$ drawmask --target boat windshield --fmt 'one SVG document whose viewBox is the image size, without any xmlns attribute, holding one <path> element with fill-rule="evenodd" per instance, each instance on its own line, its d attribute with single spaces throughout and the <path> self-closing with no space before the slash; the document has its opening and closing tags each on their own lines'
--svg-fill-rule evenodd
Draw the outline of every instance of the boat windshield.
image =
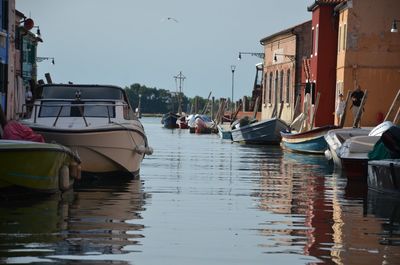
<svg viewBox="0 0 400 265">
<path fill-rule="evenodd" d="M 81 99 L 101 99 L 118 100 L 123 99 L 123 93 L 121 89 L 117 87 L 107 86 L 69 86 L 57 85 L 53 86 L 49 85 L 43 87 L 42 96 L 43 99 L 75 99 L 78 97 Z"/>
<path fill-rule="evenodd" d="M 40 108 L 39 117 L 83 117 L 81 116 L 90 117 L 106 117 L 115 118 L 115 106 L 113 102 L 101 101 L 86 103 L 83 101 L 43 101 Z"/>
</svg>

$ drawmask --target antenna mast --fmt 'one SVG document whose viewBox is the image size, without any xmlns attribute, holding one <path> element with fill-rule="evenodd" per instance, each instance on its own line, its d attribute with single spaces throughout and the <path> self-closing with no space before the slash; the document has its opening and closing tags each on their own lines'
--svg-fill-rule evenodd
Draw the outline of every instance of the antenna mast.
<svg viewBox="0 0 400 265">
<path fill-rule="evenodd" d="M 187 78 L 182 74 L 182 71 L 180 71 L 178 75 L 174 76 L 175 82 L 178 83 L 177 81 L 179 80 L 179 84 L 178 99 L 178 114 L 181 115 L 182 115 L 182 101 L 181 97 L 182 91 L 183 80 Z"/>
</svg>

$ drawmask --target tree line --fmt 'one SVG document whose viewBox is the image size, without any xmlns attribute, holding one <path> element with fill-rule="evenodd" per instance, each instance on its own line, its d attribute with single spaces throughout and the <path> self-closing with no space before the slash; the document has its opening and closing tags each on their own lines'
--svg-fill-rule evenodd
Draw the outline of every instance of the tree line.
<svg viewBox="0 0 400 265">
<path fill-rule="evenodd" d="M 136 83 L 125 88 L 129 101 L 131 105 L 134 109 L 138 107 L 139 101 L 139 96 L 141 99 L 141 113 L 157 114 L 170 112 L 170 111 L 175 113 L 178 112 L 178 92 L 172 92 L 168 90 L 164 89 L 151 88 L 140 84 Z M 207 99 L 197 96 L 193 98 L 188 97 L 182 93 L 180 93 L 182 105 L 182 111 L 188 113 L 189 113 L 193 105 L 197 100 L 197 105 L 199 110 L 203 109 L 207 102 Z"/>
</svg>

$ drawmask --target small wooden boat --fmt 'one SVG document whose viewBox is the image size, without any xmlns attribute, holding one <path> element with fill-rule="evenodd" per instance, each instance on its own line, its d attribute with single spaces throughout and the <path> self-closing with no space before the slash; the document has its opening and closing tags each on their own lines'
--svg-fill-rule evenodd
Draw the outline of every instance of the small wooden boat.
<svg viewBox="0 0 400 265">
<path fill-rule="evenodd" d="M 195 121 L 195 133 L 200 134 L 209 134 L 214 132 L 215 123 L 214 125 L 214 123 L 208 116 L 202 115 L 202 117 L 197 118 Z"/>
<path fill-rule="evenodd" d="M 231 126 L 230 123 L 226 123 L 228 124 L 219 124 L 217 125 L 218 133 L 221 139 L 230 140 L 232 140 Z"/>
<path fill-rule="evenodd" d="M 235 142 L 241 142 L 249 144 L 279 144 L 281 140 L 280 132 L 284 131 L 289 129 L 289 126 L 282 120 L 278 118 L 273 118 L 267 120 L 256 122 L 241 126 L 240 123 L 235 126 L 239 125 L 238 128 L 232 129 L 232 140 Z"/>
<path fill-rule="evenodd" d="M 303 132 L 294 133 L 290 132 L 281 132 L 282 139 L 282 143 L 283 147 L 289 150 L 297 152 L 309 153 L 318 154 L 324 154 L 328 147 L 327 143 L 324 137 L 326 133 L 330 130 L 339 128 L 336 126 L 328 125 L 321 127 L 317 128 Z"/>
<path fill-rule="evenodd" d="M 181 129 L 187 129 L 189 128 L 188 125 L 186 118 L 186 116 L 182 116 L 178 118 L 176 124 L 177 122 L 178 127 Z"/>
<path fill-rule="evenodd" d="M 179 128 L 177 121 L 179 117 L 180 116 L 176 114 L 171 112 L 168 112 L 163 115 L 161 122 L 162 123 L 164 128 L 172 129 L 176 128 Z"/>
<path fill-rule="evenodd" d="M 60 191 L 65 191 L 71 188 L 75 180 L 80 178 L 80 158 L 68 148 L 58 144 L 50 144 L 27 141 L 5 140 L 0 140 L 0 188 L 4 189 L 17 188 L 23 188 L 23 190 L 27 190 L 46 193 L 54 193 Z"/>
<path fill-rule="evenodd" d="M 400 194 L 400 159 L 386 159 L 382 160 L 373 160 L 368 162 L 368 178 L 367 180 L 368 184 L 368 188 L 381 192 L 388 193 L 396 193 Z"/>
<path fill-rule="evenodd" d="M 195 115 L 190 115 L 188 118 L 188 123 L 189 129 L 191 133 L 206 134 L 213 133 L 215 130 L 215 124 L 211 119 L 209 116 L 201 114 L 197 114 Z"/>
</svg>

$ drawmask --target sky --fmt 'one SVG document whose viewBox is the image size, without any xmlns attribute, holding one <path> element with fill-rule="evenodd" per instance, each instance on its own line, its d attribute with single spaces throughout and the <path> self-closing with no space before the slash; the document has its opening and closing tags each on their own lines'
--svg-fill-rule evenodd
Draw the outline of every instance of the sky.
<svg viewBox="0 0 400 265">
<path fill-rule="evenodd" d="M 150 87 L 177 91 L 177 84 L 174 77 L 181 71 L 185 77 L 182 88 L 184 93 L 189 97 L 200 96 L 206 98 L 210 91 L 215 98 L 232 96 L 232 77 L 231 64 L 236 66 L 233 79 L 234 95 L 235 100 L 251 93 L 255 75 L 255 65 L 262 60 L 255 56 L 243 55 L 241 60 L 237 60 L 239 52 L 263 53 L 263 47 L 259 41 L 263 38 L 311 19 L 311 13 L 306 9 L 314 0 L 204 0 L 200 1 L 186 0 L 22 0 L 16 0 L 16 9 L 33 19 L 35 23 L 40 29 L 43 41 L 38 47 L 38 57 L 55 57 L 55 65 L 49 59 L 38 63 L 38 79 L 45 79 L 44 74 L 49 72 L 54 83 L 101 84 L 108 84 L 126 87 L 136 83 Z"/>
</svg>

